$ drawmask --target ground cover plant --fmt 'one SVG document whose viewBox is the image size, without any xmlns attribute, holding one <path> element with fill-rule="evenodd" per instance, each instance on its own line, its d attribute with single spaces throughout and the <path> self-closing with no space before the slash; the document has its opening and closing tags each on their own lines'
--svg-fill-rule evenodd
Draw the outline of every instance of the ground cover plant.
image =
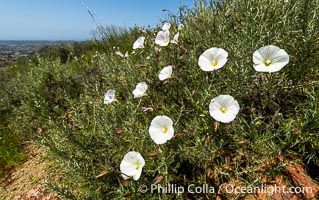
<svg viewBox="0 0 319 200">
<path fill-rule="evenodd" d="M 242 192 L 229 192 L 225 186 L 258 187 L 276 182 L 279 178 L 286 186 L 298 186 L 286 167 L 299 164 L 306 170 L 312 183 L 319 181 L 319 130 L 318 83 L 319 46 L 318 23 L 319 0 L 275 1 L 271 0 L 253 1 L 229 1 L 195 2 L 194 10 L 182 7 L 178 15 L 173 15 L 159 27 L 153 30 L 134 29 L 129 36 L 125 34 L 125 44 L 121 45 L 121 35 L 112 38 L 118 45 L 75 59 L 70 57 L 66 62 L 38 57 L 36 61 L 25 67 L 26 73 L 16 79 L 11 89 L 12 94 L 19 95 L 20 104 L 14 108 L 10 128 L 18 131 L 32 133 L 42 144 L 47 145 L 61 170 L 61 181 L 48 183 L 64 199 L 187 199 L 204 198 L 240 199 L 258 195 Z M 193 192 L 186 189 L 191 185 L 200 187 L 207 185 L 213 188 L 210 192 Z M 317 189 L 312 191 L 295 194 L 298 198 L 315 197 Z M 186 190 L 181 193 L 167 190 L 170 186 L 176 189 L 182 188 Z"/>
</svg>

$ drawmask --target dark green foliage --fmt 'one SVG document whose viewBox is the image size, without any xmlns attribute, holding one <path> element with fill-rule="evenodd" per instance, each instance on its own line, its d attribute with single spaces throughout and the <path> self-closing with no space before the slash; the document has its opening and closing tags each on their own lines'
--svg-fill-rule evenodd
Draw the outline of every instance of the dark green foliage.
<svg viewBox="0 0 319 200">
<path fill-rule="evenodd" d="M 12 66 L 12 70 L 8 70 L 2 69 L 0 75 L 0 89 L 1 87 L 0 94 L 1 97 L 0 102 L 0 177 L 2 177 L 5 173 L 7 171 L 18 165 L 25 160 L 26 156 L 22 151 L 22 148 L 24 144 L 25 136 L 19 132 L 21 131 L 10 128 L 11 123 L 12 123 L 11 119 L 12 111 L 14 107 L 19 107 L 22 103 L 20 98 L 18 94 L 16 94 L 11 90 L 14 84 L 11 80 L 15 78 L 16 68 Z"/>
<path fill-rule="evenodd" d="M 64 64 L 66 63 L 68 59 L 71 54 L 71 50 L 69 46 L 64 44 L 60 44 L 62 45 L 53 45 L 55 46 L 48 45 L 44 45 L 38 48 L 37 52 L 37 56 L 38 55 L 42 57 L 50 57 L 54 59 L 55 58 L 60 58 L 61 63 Z"/>
<path fill-rule="evenodd" d="M 7 114 L 5 110 L 1 110 L 0 127 L 0 177 L 2 177 L 5 173 L 5 172 L 10 170 L 14 167 L 21 163 L 25 160 L 26 156 L 22 151 L 23 143 L 24 139 L 23 137 L 7 127 L 8 123 L 6 118 Z"/>
</svg>

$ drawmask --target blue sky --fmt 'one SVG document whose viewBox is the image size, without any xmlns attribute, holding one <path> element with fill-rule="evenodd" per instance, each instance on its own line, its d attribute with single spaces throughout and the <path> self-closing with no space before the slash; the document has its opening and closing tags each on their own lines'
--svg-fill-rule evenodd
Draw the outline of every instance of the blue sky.
<svg viewBox="0 0 319 200">
<path fill-rule="evenodd" d="M 159 19 L 167 19 L 167 14 L 161 10 L 167 9 L 176 14 L 181 4 L 191 7 L 193 0 L 0 0 L 0 40 L 84 40 L 89 39 L 91 35 L 91 31 L 95 29 L 95 25 L 87 11 L 87 6 L 95 12 L 100 22 L 104 24 L 126 27 L 133 27 L 135 24 L 139 26 L 149 26 L 154 27 L 160 23 Z"/>
</svg>

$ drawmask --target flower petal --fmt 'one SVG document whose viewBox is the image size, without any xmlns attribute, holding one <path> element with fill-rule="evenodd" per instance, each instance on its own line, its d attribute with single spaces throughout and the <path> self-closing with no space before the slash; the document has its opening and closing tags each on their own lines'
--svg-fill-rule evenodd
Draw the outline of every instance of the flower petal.
<svg viewBox="0 0 319 200">
<path fill-rule="evenodd" d="M 155 39 L 155 44 L 159 45 L 160 46 L 166 46 L 168 45 L 170 40 L 169 39 L 169 30 L 165 30 L 167 31 L 159 31 Z"/>
<path fill-rule="evenodd" d="M 122 174 L 122 177 L 126 179 L 132 175 L 134 180 L 138 180 L 141 174 L 143 166 L 145 165 L 145 161 L 141 155 L 137 152 L 133 151 L 131 151 L 126 154 L 121 162 L 120 166 L 120 170 Z M 138 168 L 136 167 L 136 163 L 140 163 L 139 164 Z"/>
<path fill-rule="evenodd" d="M 167 138 L 165 137 L 160 136 L 162 135 L 156 134 L 152 136 L 151 134 L 151 139 L 157 144 L 163 144 L 167 142 Z"/>
<path fill-rule="evenodd" d="M 211 71 L 216 70 L 223 67 L 226 64 L 227 60 L 228 54 L 224 49 L 215 47 L 213 47 L 211 48 L 206 50 L 200 55 L 199 59 L 198 64 L 203 71 Z M 213 65 L 212 64 L 212 63 L 217 63 Z"/>
<path fill-rule="evenodd" d="M 108 104 L 112 103 L 115 99 L 115 90 L 108 90 L 104 95 L 104 104 Z"/>
<path fill-rule="evenodd" d="M 173 126 L 169 127 L 168 128 L 168 132 L 166 134 L 166 139 L 169 140 L 174 136 L 174 130 Z"/>
<path fill-rule="evenodd" d="M 157 116 L 153 119 L 149 128 L 149 134 L 152 140 L 157 144 L 162 144 L 166 142 L 171 139 L 174 135 L 173 121 L 168 117 L 164 115 L 161 115 Z M 164 131 L 163 133 L 163 129 L 166 129 L 165 133 Z"/>
<path fill-rule="evenodd" d="M 140 177 L 142 172 L 142 168 L 139 168 L 136 172 L 134 176 L 133 174 L 133 179 L 136 180 L 138 180 Z"/>
<path fill-rule="evenodd" d="M 228 95 L 220 95 L 211 100 L 209 107 L 209 112 L 212 117 L 217 121 L 223 122 L 224 123 L 228 123 L 234 120 L 239 111 L 240 108 L 238 103 L 232 96 Z"/>
<path fill-rule="evenodd" d="M 205 50 L 202 55 L 206 57 L 208 60 L 212 60 L 216 58 L 218 49 L 219 48 L 213 47 L 212 48 Z"/>
<path fill-rule="evenodd" d="M 234 100 L 231 105 L 230 104 L 227 108 L 229 112 L 234 114 L 237 115 L 240 109 L 239 103 L 235 100 Z"/>
<path fill-rule="evenodd" d="M 161 81 L 167 79 L 171 77 L 172 71 L 172 66 L 170 65 L 166 67 L 165 67 L 161 70 L 159 74 L 159 78 Z"/>
<path fill-rule="evenodd" d="M 222 106 L 226 106 L 228 107 L 232 102 L 233 104 L 234 98 L 232 96 L 228 95 L 218 95 L 220 96 L 216 97 L 218 103 L 219 102 Z"/>
<path fill-rule="evenodd" d="M 140 37 L 134 42 L 133 47 L 133 49 L 141 48 L 145 47 L 144 46 L 145 37 Z"/>
<path fill-rule="evenodd" d="M 164 24 L 162 28 L 163 31 L 166 31 L 170 29 L 171 25 L 169 22 L 168 22 L 164 23 Z"/>
<path fill-rule="evenodd" d="M 256 50 L 253 55 L 253 62 L 256 64 L 263 64 L 264 60 L 265 60 L 263 56 L 262 55 L 259 50 Z"/>
<path fill-rule="evenodd" d="M 215 58 L 217 60 L 223 59 L 227 59 L 228 55 L 228 54 L 224 49 L 220 48 L 218 48 L 216 53 Z"/>
<path fill-rule="evenodd" d="M 282 64 L 286 64 L 285 65 L 289 63 L 289 56 L 285 50 L 281 49 L 274 55 L 273 54 L 272 61 L 275 63 L 281 63 L 282 61 Z"/>
<path fill-rule="evenodd" d="M 254 52 L 253 56 L 253 60 L 254 64 L 253 66 L 256 71 L 261 72 L 270 72 L 268 73 L 280 71 L 283 67 L 289 63 L 289 56 L 285 50 L 279 48 L 279 47 L 273 45 L 270 45 L 262 47 Z M 269 63 L 265 64 L 266 60 Z"/>
<path fill-rule="evenodd" d="M 179 40 L 178 42 L 179 34 L 180 33 L 178 33 L 174 35 L 173 40 L 170 41 L 171 43 L 178 44 Z"/>
<path fill-rule="evenodd" d="M 220 122 L 225 123 L 230 123 L 232 121 L 236 118 L 236 115 L 230 112 L 227 112 L 227 114 L 226 112 L 220 120 Z"/>
<path fill-rule="evenodd" d="M 219 60 L 218 61 L 218 65 L 213 68 L 216 70 L 221 68 L 227 63 L 228 59 L 221 59 Z"/>
<path fill-rule="evenodd" d="M 221 121 L 219 122 L 223 121 L 224 114 L 218 109 L 214 109 L 216 110 L 211 110 L 209 111 L 211 116 L 212 117 L 217 121 Z"/>
<path fill-rule="evenodd" d="M 253 66 L 256 71 L 261 72 L 269 72 L 269 68 L 262 63 L 260 64 L 254 64 Z"/>
<path fill-rule="evenodd" d="M 203 71 L 213 71 L 214 69 L 211 65 L 211 61 L 205 56 L 200 56 L 199 59 L 198 64 Z"/>
<path fill-rule="evenodd" d="M 139 82 L 141 83 L 138 83 L 132 93 L 133 93 L 134 97 L 134 98 L 138 98 L 144 96 L 147 89 L 148 89 L 148 85 L 144 82 Z"/>
</svg>

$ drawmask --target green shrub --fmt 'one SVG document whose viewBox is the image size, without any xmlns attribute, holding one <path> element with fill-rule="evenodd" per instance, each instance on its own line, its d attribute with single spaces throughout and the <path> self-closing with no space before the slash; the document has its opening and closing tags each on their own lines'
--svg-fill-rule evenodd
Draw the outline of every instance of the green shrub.
<svg viewBox="0 0 319 200">
<path fill-rule="evenodd" d="M 1 109 L 1 113 L 0 134 L 0 177 L 5 176 L 5 172 L 10 170 L 21 163 L 26 159 L 26 154 L 23 153 L 22 148 L 24 144 L 23 141 L 24 138 L 20 135 L 9 129 L 7 126 L 8 123 L 5 118 L 6 116 L 5 112 Z"/>
<path fill-rule="evenodd" d="M 187 15 L 181 19 L 184 29 L 180 31 L 179 45 L 171 44 L 162 48 L 158 56 L 154 51 L 154 35 L 159 29 L 140 34 L 126 44 L 132 45 L 138 36 L 145 36 L 145 49 L 138 49 L 127 58 L 121 58 L 115 54 L 116 49 L 97 53 L 91 57 L 73 60 L 61 65 L 57 60 L 38 59 L 39 64 L 32 67 L 23 79 L 30 80 L 30 84 L 15 88 L 17 93 L 21 93 L 22 102 L 17 111 L 29 117 L 20 117 L 15 121 L 20 128 L 32 125 L 34 134 L 41 127 L 40 139 L 51 150 L 64 172 L 62 182 L 50 184 L 63 198 L 76 199 L 120 199 L 124 198 L 141 199 L 166 199 L 207 198 L 205 194 L 165 194 L 150 190 L 151 184 L 161 180 L 160 185 L 174 184 L 180 186 L 208 184 L 216 189 L 225 183 L 238 182 L 242 185 L 260 186 L 263 177 L 273 178 L 279 175 L 286 175 L 285 168 L 287 163 L 277 158 L 279 153 L 291 162 L 300 162 L 310 168 L 310 176 L 318 182 L 319 153 L 318 122 L 319 113 L 318 68 L 319 61 L 318 48 L 318 21 L 315 17 L 319 10 L 319 2 L 303 0 L 285 2 L 268 0 L 256 1 L 239 1 L 220 1 L 210 4 L 199 1 L 194 9 L 187 10 Z M 289 54 L 290 62 L 281 71 L 269 74 L 257 72 L 253 69 L 252 55 L 259 48 L 270 44 L 278 46 Z M 211 99 L 221 94 L 230 94 L 239 102 L 240 111 L 235 120 L 228 124 L 218 123 L 210 116 L 208 108 Z M 156 145 L 149 136 L 148 129 L 153 118 L 158 115 L 167 115 L 174 121 L 175 137 L 162 145 Z M 130 151 L 138 151 L 146 160 L 140 180 L 122 180 L 119 166 L 125 154 Z M 198 65 L 198 59 L 201 53 L 211 47 L 221 47 L 229 53 L 227 64 L 222 68 L 211 72 L 203 72 Z M 145 81 L 149 86 L 146 97 L 133 98 L 132 92 L 136 84 Z M 173 77 L 165 83 L 158 80 L 158 72 L 167 65 L 173 65 Z M 107 105 L 103 104 L 103 95 L 109 89 L 115 89 L 117 101 Z M 224 192 L 219 195 L 225 198 L 243 198 L 245 194 L 228 194 Z M 171 37 L 177 32 L 177 24 L 172 22 Z M 149 188 L 145 193 L 139 192 L 139 187 L 144 184 Z M 152 107 L 153 111 L 143 112 L 141 107 Z M 122 52 L 126 51 L 125 47 L 119 47 Z M 104 175 L 97 177 L 102 171 Z M 215 192 L 211 197 L 217 197 Z"/>
<path fill-rule="evenodd" d="M 16 72 L 18 71 L 16 66 L 11 66 L 10 69 L 1 68 L 0 73 L 0 98 L 0 159 L 0 177 L 5 176 L 5 172 L 10 170 L 21 163 L 25 160 L 27 156 L 23 153 L 23 149 L 25 140 L 25 135 L 21 133 L 19 129 L 12 129 L 10 125 L 16 122 L 11 121 L 12 113 L 13 108 L 21 105 L 21 100 L 18 94 L 14 94 L 12 89 L 17 81 L 16 78 Z M 19 63 L 25 63 L 24 61 Z"/>
</svg>

